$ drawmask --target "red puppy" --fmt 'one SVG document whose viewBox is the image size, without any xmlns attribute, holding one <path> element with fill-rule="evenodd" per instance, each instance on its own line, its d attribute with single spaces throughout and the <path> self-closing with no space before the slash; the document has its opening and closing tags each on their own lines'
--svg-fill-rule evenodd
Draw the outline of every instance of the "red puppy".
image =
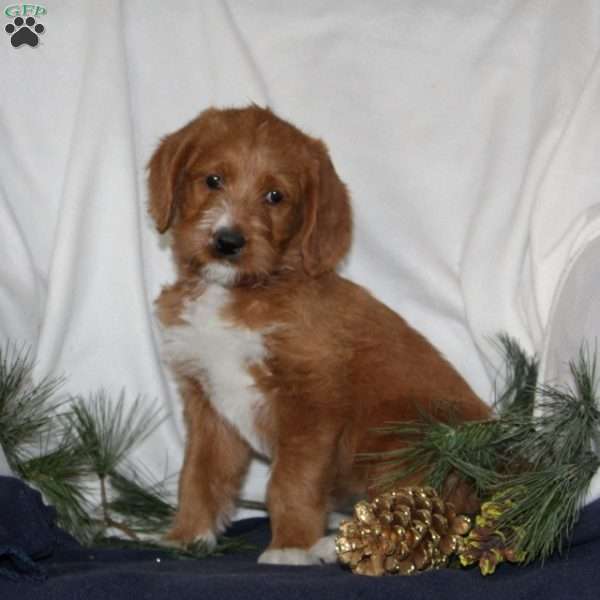
<svg viewBox="0 0 600 600">
<path fill-rule="evenodd" d="M 389 449 L 393 439 L 373 434 L 372 429 L 391 421 L 409 421 L 445 402 L 460 420 L 487 418 L 488 410 L 463 379 L 429 342 L 397 315 L 362 288 L 334 273 L 351 244 L 352 219 L 347 189 L 337 175 L 324 145 L 262 107 L 252 106 L 244 109 L 210 110 L 163 140 L 149 163 L 150 212 L 160 232 L 172 231 L 172 248 L 178 271 L 177 282 L 164 288 L 157 302 L 158 316 L 163 326 L 163 355 L 175 373 L 184 402 L 188 437 L 179 490 L 179 510 L 169 538 L 185 544 L 201 538 L 211 544 L 226 525 L 253 452 L 272 460 L 272 470 L 268 490 L 268 505 L 272 526 L 272 542 L 260 562 L 303 564 L 333 559 L 331 543 L 322 542 L 328 511 L 336 500 L 367 490 L 370 469 L 354 460 L 357 453 Z"/>
</svg>

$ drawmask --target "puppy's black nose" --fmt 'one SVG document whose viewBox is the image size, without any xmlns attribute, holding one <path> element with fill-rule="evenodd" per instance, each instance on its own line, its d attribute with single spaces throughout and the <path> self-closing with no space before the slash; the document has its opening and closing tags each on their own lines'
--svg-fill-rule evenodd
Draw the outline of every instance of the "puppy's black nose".
<svg viewBox="0 0 600 600">
<path fill-rule="evenodd" d="M 237 256 L 246 243 L 244 236 L 237 230 L 223 228 L 218 230 L 215 234 L 214 239 L 214 248 L 218 255 L 226 257 L 230 257 Z"/>
</svg>

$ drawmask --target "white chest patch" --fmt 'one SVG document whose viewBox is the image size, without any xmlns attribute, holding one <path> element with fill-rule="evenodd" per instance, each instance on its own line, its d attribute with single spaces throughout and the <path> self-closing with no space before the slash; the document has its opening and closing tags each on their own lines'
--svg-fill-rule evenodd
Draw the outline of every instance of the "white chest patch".
<svg viewBox="0 0 600 600">
<path fill-rule="evenodd" d="M 249 367 L 263 362 L 266 356 L 262 332 L 233 325 L 222 317 L 222 311 L 229 301 L 230 291 L 218 284 L 211 284 L 200 297 L 187 305 L 182 316 L 187 324 L 165 328 L 163 336 L 163 355 L 166 361 L 182 372 L 199 380 L 213 406 L 228 422 L 234 426 L 255 451 L 266 455 L 266 448 L 259 438 L 255 425 L 256 414 L 264 403 L 264 397 L 255 385 L 254 379 L 249 372 Z"/>
</svg>

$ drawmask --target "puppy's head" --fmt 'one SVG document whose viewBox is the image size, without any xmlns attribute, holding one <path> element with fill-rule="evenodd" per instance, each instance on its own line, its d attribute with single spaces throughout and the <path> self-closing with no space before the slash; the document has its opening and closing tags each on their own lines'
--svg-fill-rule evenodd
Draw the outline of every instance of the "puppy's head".
<svg viewBox="0 0 600 600">
<path fill-rule="evenodd" d="M 351 242 L 351 215 L 347 190 L 336 173 L 324 144 L 277 117 L 269 110 L 252 106 L 244 109 L 208 110 L 180 130 L 166 137 L 155 152 L 149 163 L 149 210 L 161 234 L 171 228 L 173 232 L 173 247 L 177 263 L 183 273 L 228 285 L 267 279 L 280 271 L 301 269 L 313 277 L 334 269 L 346 253 Z"/>
</svg>

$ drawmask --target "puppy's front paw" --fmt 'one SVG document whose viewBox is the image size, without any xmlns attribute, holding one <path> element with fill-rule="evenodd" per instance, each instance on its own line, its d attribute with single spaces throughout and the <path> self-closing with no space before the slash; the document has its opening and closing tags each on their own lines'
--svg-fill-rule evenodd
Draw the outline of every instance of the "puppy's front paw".
<svg viewBox="0 0 600 600">
<path fill-rule="evenodd" d="M 332 563 L 337 562 L 337 554 L 335 544 L 336 535 L 329 535 L 321 538 L 310 548 L 309 553 L 312 556 L 316 558 L 321 562 L 328 563 Z"/>
<path fill-rule="evenodd" d="M 310 549 L 306 550 L 298 548 L 268 549 L 259 556 L 258 562 L 264 564 L 293 565 L 312 565 L 326 563 L 332 563 L 337 561 L 337 556 L 335 548 L 335 535 L 320 538 Z"/>
<path fill-rule="evenodd" d="M 210 530 L 206 531 L 193 537 L 181 535 L 175 531 L 171 532 L 161 541 L 161 545 L 174 548 L 185 548 L 198 543 L 204 544 L 209 551 L 213 550 L 217 544 L 217 539 L 215 534 Z"/>
<path fill-rule="evenodd" d="M 262 553 L 258 559 L 258 563 L 265 564 L 288 565 L 293 565 L 297 566 L 319 564 L 320 560 L 316 557 L 312 556 L 308 551 L 298 548 L 284 548 L 282 549 L 269 549 Z"/>
</svg>

